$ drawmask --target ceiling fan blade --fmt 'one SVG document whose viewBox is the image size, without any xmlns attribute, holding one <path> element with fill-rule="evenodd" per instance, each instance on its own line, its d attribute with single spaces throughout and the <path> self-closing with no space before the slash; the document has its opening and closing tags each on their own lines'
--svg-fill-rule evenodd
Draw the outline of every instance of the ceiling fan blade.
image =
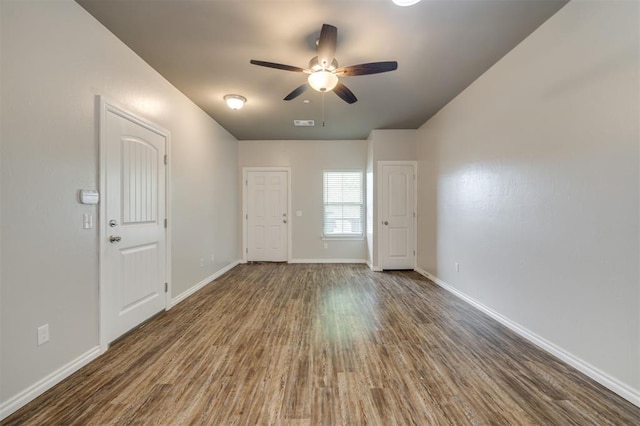
<svg viewBox="0 0 640 426">
<path fill-rule="evenodd" d="M 256 65 L 271 68 L 295 72 L 305 72 L 306 70 L 302 68 L 293 66 L 276 63 L 256 60 L 250 60 L 250 63 Z"/>
<path fill-rule="evenodd" d="M 357 102 L 357 98 L 356 97 L 345 85 L 340 82 L 338 82 L 336 86 L 335 86 L 333 90 L 337 96 L 338 96 L 346 102 L 350 104 Z"/>
<path fill-rule="evenodd" d="M 356 65 L 341 67 L 336 70 L 336 74 L 339 76 L 356 76 L 374 74 L 378 73 L 382 73 L 392 71 L 397 69 L 398 65 L 396 61 L 388 61 L 384 62 L 380 62 L 368 63 Z"/>
<path fill-rule="evenodd" d="M 284 98 L 283 100 L 288 101 L 293 99 L 297 97 L 306 91 L 308 87 L 308 86 L 307 82 L 295 89 Z"/>
<path fill-rule="evenodd" d="M 318 43 L 317 51 L 318 55 L 318 63 L 322 66 L 329 67 L 334 59 L 337 41 L 337 28 L 331 25 L 323 24 Z"/>
</svg>

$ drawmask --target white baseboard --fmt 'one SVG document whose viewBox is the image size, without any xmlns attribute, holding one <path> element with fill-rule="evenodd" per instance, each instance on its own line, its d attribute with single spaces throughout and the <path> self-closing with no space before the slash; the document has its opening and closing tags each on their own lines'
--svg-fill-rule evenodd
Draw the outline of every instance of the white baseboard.
<svg viewBox="0 0 640 426">
<path fill-rule="evenodd" d="M 611 376 L 565 350 L 488 307 L 479 302 L 419 267 L 415 270 L 452 294 L 475 307 L 527 340 L 573 367 L 633 404 L 640 407 L 640 390 L 635 389 Z"/>
<path fill-rule="evenodd" d="M 383 270 L 383 269 L 379 267 L 372 264 L 371 262 L 367 261 L 366 263 L 370 270 L 374 272 L 382 272 Z"/>
<path fill-rule="evenodd" d="M 351 263 L 366 264 L 368 260 L 364 259 L 291 259 L 288 263 Z"/>
<path fill-rule="evenodd" d="M 171 300 L 171 307 L 175 306 L 190 296 L 210 283 L 242 262 L 241 260 L 236 260 L 219 270 L 210 276 L 206 278 L 184 292 L 177 296 Z"/>
<path fill-rule="evenodd" d="M 55 371 L 6 401 L 0 404 L 0 420 L 4 419 L 60 382 L 102 354 L 100 347 L 96 346 L 83 354 L 74 360 Z"/>
</svg>

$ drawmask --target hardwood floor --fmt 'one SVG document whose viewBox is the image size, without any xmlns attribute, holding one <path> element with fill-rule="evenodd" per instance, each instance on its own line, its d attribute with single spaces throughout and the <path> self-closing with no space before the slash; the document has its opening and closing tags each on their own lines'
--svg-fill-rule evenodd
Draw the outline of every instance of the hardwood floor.
<svg viewBox="0 0 640 426">
<path fill-rule="evenodd" d="M 242 264 L 171 310 L 160 315 L 112 345 L 108 352 L 4 421 L 2 425 L 141 424 L 166 425 L 195 424 L 355 425 L 504 424 L 579 425 L 640 424 L 640 410 L 570 367 L 533 346 L 472 307 L 459 300 L 415 272 L 372 273 L 364 265 L 287 264 Z"/>
</svg>

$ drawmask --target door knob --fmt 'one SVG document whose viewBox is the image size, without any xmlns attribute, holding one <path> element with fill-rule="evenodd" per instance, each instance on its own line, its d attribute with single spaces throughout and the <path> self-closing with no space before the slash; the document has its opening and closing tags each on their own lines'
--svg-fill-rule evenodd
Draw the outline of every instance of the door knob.
<svg viewBox="0 0 640 426">
<path fill-rule="evenodd" d="M 116 227 L 118 224 L 119 223 L 115 220 L 110 220 L 109 222 L 109 226 L 112 227 Z"/>
<path fill-rule="evenodd" d="M 383 225 L 387 225 L 390 223 L 387 221 L 383 221 Z"/>
<path fill-rule="evenodd" d="M 119 236 L 110 236 L 109 239 L 110 242 L 113 243 L 119 242 L 121 241 L 121 237 Z"/>
<path fill-rule="evenodd" d="M 283 223 L 285 223 L 286 225 L 287 221 L 286 218 L 285 220 L 284 218 Z"/>
</svg>

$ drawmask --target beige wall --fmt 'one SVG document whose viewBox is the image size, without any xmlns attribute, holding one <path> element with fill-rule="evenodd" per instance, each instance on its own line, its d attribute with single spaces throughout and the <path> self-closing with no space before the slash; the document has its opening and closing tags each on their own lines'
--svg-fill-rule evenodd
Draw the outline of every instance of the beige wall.
<svg viewBox="0 0 640 426">
<path fill-rule="evenodd" d="M 74 2 L 65 0 L 45 1 L 2 1 L 0 5 L 2 50 L 0 162 L 1 172 L 1 314 L 0 407 L 13 397 L 61 367 L 65 366 L 98 346 L 98 221 L 96 207 L 80 205 L 76 199 L 78 189 L 98 189 L 98 148 L 95 95 L 106 95 L 171 132 L 173 257 L 172 268 L 173 297 L 178 295 L 239 257 L 237 234 L 238 223 L 237 148 L 235 139 L 152 69 Z M 36 327 L 46 323 L 50 325 L 50 342 L 36 347 Z M 90 230 L 81 229 L 83 213 L 94 214 L 96 227 Z M 200 257 L 205 258 L 205 266 L 200 266 Z"/>
<path fill-rule="evenodd" d="M 296 140 L 278 141 L 238 141 L 240 170 L 238 179 L 241 179 L 242 167 L 291 167 L 291 201 L 292 261 L 333 259 L 366 261 L 366 239 L 348 241 L 322 240 L 322 214 L 323 210 L 322 173 L 324 169 L 358 169 L 364 172 L 366 168 L 366 141 L 360 140 L 336 141 Z M 295 211 L 302 211 L 302 217 L 295 217 Z M 323 248 L 326 242 L 327 248 Z"/>
<path fill-rule="evenodd" d="M 366 212 L 367 218 L 366 231 L 367 237 L 367 262 L 369 267 L 373 269 L 374 267 L 374 224 L 377 222 L 374 222 L 374 171 L 373 148 L 372 133 L 370 133 L 367 139 L 367 151 L 366 174 L 366 202 L 367 208 Z"/>
<path fill-rule="evenodd" d="M 640 402 L 639 169 L 639 3 L 632 1 L 572 1 L 418 130 L 419 187 L 419 266 L 463 293 L 519 325 L 585 365 L 626 396 Z M 454 270 L 458 261 L 460 272 Z"/>
</svg>

